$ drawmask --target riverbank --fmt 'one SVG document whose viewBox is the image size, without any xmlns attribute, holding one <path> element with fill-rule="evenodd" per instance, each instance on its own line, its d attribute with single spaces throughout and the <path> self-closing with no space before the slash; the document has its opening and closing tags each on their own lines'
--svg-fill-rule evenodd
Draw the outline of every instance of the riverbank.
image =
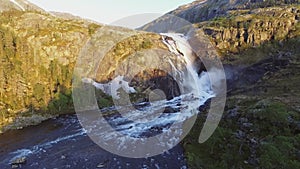
<svg viewBox="0 0 300 169">
<path fill-rule="evenodd" d="M 13 167 L 20 168 L 84 168 L 88 169 L 93 168 L 145 168 L 155 169 L 160 168 L 164 169 L 171 168 L 180 168 L 185 169 L 187 164 L 183 155 L 183 150 L 180 145 L 161 155 L 145 159 L 131 159 L 117 156 L 102 149 L 89 139 L 89 138 L 82 129 L 75 115 L 64 115 L 57 118 L 48 120 L 36 126 L 32 126 L 19 130 L 12 130 L 0 135 L 0 145 L 1 149 L 0 154 L 0 168 L 5 169 L 9 169 Z M 22 158 L 26 160 L 18 164 L 11 165 L 11 163 Z"/>
</svg>

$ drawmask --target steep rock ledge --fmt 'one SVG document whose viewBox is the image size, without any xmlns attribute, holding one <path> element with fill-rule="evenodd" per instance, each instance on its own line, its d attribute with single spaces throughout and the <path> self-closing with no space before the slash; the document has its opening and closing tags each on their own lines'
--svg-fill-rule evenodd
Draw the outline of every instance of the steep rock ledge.
<svg viewBox="0 0 300 169">
<path fill-rule="evenodd" d="M 263 9 L 259 9 L 245 12 L 246 11 L 232 11 L 232 14 L 227 17 L 214 18 L 216 20 L 200 23 L 197 26 L 203 30 L 212 40 L 215 46 L 219 49 L 221 53 L 225 53 L 230 52 L 236 53 L 246 48 L 258 46 L 264 43 L 271 41 L 278 41 L 283 40 L 287 38 L 292 38 L 300 35 L 299 28 L 299 24 L 300 8 L 299 6 L 296 7 L 275 7 Z"/>
</svg>

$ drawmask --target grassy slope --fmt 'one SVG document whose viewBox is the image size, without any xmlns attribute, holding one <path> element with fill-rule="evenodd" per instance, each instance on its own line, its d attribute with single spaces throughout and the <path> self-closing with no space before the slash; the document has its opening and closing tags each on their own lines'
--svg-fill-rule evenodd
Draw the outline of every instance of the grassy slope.
<svg viewBox="0 0 300 169">
<path fill-rule="evenodd" d="M 218 128 L 211 138 L 205 144 L 198 144 L 197 142 L 201 129 L 206 117 L 206 110 L 200 115 L 197 122 L 192 131 L 183 143 L 190 168 L 207 168 L 211 169 L 220 168 L 290 168 L 300 168 L 300 106 L 300 91 L 299 87 L 300 81 L 300 48 L 300 37 L 279 42 L 270 42 L 258 47 L 249 49 L 231 56 L 234 59 L 230 60 L 230 55 L 225 58 L 225 63 L 235 65 L 242 65 L 254 68 L 253 72 L 261 70 L 256 69 L 258 64 L 266 72 L 260 80 L 252 84 L 246 83 L 241 85 L 229 93 L 223 118 Z M 255 58 L 248 58 L 256 54 Z M 241 72 L 242 77 L 244 72 Z"/>
<path fill-rule="evenodd" d="M 183 142 L 188 162 L 190 168 L 195 169 L 205 168 L 210 169 L 221 168 L 219 169 L 236 168 L 300 168 L 300 96 L 300 91 L 299 87 L 300 81 L 300 32 L 300 26 L 298 22 L 288 31 L 287 36 L 281 37 L 284 34 L 280 32 L 283 27 L 279 27 L 273 34 L 275 38 L 270 39 L 257 44 L 251 47 L 251 44 L 241 43 L 236 47 L 232 46 L 240 39 L 234 36 L 224 40 L 229 40 L 230 48 L 221 48 L 219 51 L 223 58 L 223 63 L 235 67 L 246 67 L 240 72 L 238 80 L 233 83 L 239 83 L 229 93 L 223 117 L 218 128 L 210 139 L 206 142 L 202 144 L 198 144 L 198 138 L 206 118 L 208 108 L 204 108 L 191 132 Z M 279 8 L 273 8 L 280 13 L 276 13 L 272 16 L 266 9 L 258 9 L 262 12 L 250 12 L 250 10 L 232 10 L 228 16 L 216 18 L 211 21 L 203 22 L 195 24 L 200 28 L 214 30 L 221 30 L 219 34 L 213 31 L 210 32 L 213 42 L 222 42 L 221 38 L 215 38 L 222 36 L 225 29 L 234 30 L 245 30 L 260 31 L 264 33 L 268 32 L 271 28 L 257 27 L 257 23 L 272 22 L 288 22 L 288 20 L 280 17 L 273 17 L 278 15 L 285 16 L 286 11 Z M 251 80 L 251 75 L 254 76 L 261 73 L 261 79 L 255 81 Z M 299 5 L 287 6 L 299 10 Z M 299 17 L 299 12 L 294 17 Z"/>
</svg>

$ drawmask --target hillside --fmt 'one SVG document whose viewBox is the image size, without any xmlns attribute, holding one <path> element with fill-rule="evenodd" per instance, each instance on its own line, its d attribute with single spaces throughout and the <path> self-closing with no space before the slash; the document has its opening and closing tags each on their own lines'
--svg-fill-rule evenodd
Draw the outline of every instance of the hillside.
<svg viewBox="0 0 300 169">
<path fill-rule="evenodd" d="M 0 130 L 14 129 L 37 124 L 47 119 L 62 114 L 71 113 L 75 113 L 73 105 L 72 94 L 72 81 L 74 68 L 81 50 L 90 38 L 97 45 L 106 47 L 108 44 L 117 43 L 106 55 L 96 77 L 91 76 L 90 64 L 93 60 L 88 64 L 80 65 L 87 69 L 85 73 L 77 76 L 83 78 L 91 78 L 98 82 L 107 82 L 115 77 L 114 74 L 116 68 L 120 65 L 120 61 L 125 60 L 131 55 L 140 50 L 153 48 L 160 49 L 167 49 L 166 45 L 162 42 L 160 35 L 144 32 L 140 32 L 123 28 L 100 25 L 94 22 L 70 15 L 58 13 L 48 13 L 24 1 L 18 0 L 17 6 L 13 1 L 1 0 L 1 6 L 5 7 L 0 16 L 0 36 L 3 40 L 0 43 L 0 56 L 1 60 L 0 69 L 0 110 L 1 114 L 0 121 Z M 157 57 L 152 59 L 152 64 L 163 65 L 170 68 L 171 64 L 165 63 L 162 58 Z M 145 74 L 140 74 L 140 78 L 151 79 L 162 72 L 149 72 Z M 112 101 L 110 97 L 104 96 L 108 99 L 103 99 L 99 100 L 100 107 L 111 105 Z M 149 84 L 145 86 L 139 84 L 140 90 L 145 89 L 153 82 L 148 82 Z M 167 91 L 166 82 L 161 80 L 158 85 L 163 83 Z M 94 55 L 89 53 L 86 57 Z M 138 99 L 136 95 L 131 97 Z M 140 60 L 141 64 L 146 61 Z M 127 67 L 133 65 L 124 65 Z"/>
<path fill-rule="evenodd" d="M 299 0 L 220 0 L 197 0 L 190 4 L 184 5 L 180 7 L 175 10 L 168 13 L 169 14 L 175 15 L 181 18 L 183 18 L 192 23 L 198 23 L 204 21 L 211 20 L 214 18 L 219 17 L 231 15 L 230 14 L 231 11 L 242 10 L 248 10 L 260 8 L 277 7 L 289 5 L 293 5 L 299 4 Z"/>
<path fill-rule="evenodd" d="M 199 37 L 203 35 L 207 36 L 216 49 L 225 67 L 229 89 L 227 102 L 223 118 L 219 127 L 213 136 L 204 144 L 198 144 L 198 137 L 207 114 L 207 106 L 201 107 L 202 112 L 199 116 L 197 123 L 187 138 L 182 142 L 190 168 L 300 168 L 300 108 L 300 93 L 299 89 L 300 79 L 299 69 L 300 65 L 300 22 L 300 9 L 299 0 L 281 0 L 277 1 L 269 0 L 210 0 L 206 1 L 201 0 L 182 6 L 169 13 L 185 19 L 192 23 L 196 30 Z M 115 74 L 118 70 L 126 75 L 128 67 L 136 68 L 146 61 L 142 58 L 138 59 L 133 66 L 131 61 L 120 64 L 136 52 L 149 49 L 169 49 L 162 41 L 161 35 L 117 27 L 106 26 L 66 14 L 56 13 L 49 13 L 24 0 L 0 0 L 0 61 L 0 132 L 38 124 L 47 119 L 68 113 L 75 113 L 72 98 L 72 81 L 75 64 L 86 42 L 92 38 L 94 46 L 100 45 L 115 44 L 104 57 L 102 64 L 97 71 L 97 77 L 92 77 L 90 68 L 93 62 L 80 65 L 87 71 L 79 78 L 92 78 L 96 82 L 106 83 L 115 78 Z M 172 82 L 164 72 L 150 70 L 139 74 L 131 85 L 136 87 L 138 94 L 131 96 L 134 101 L 143 98 L 149 86 L 159 86 L 169 93 L 171 98 L 178 94 Z M 172 70 L 172 64 L 165 62 L 165 58 L 154 57 L 150 62 L 154 65 L 162 65 Z M 105 96 L 98 101 L 101 108 L 113 105 L 111 97 Z M 162 19 L 168 18 L 167 14 L 156 21 L 145 25 L 142 29 L 146 30 Z M 177 61 L 175 55 L 168 56 L 171 61 Z M 178 61 L 176 67 L 183 67 L 184 62 Z M 103 96 L 102 92 L 97 93 Z"/>
</svg>

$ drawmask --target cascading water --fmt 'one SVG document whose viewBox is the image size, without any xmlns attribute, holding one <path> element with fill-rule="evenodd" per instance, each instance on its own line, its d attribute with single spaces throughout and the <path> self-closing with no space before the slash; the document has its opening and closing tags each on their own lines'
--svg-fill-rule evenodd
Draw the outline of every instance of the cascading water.
<svg viewBox="0 0 300 169">
<path fill-rule="evenodd" d="M 184 94 L 193 94 L 191 96 L 199 99 L 199 106 L 203 105 L 209 98 L 214 97 L 214 94 L 211 88 L 211 86 L 208 72 L 202 72 L 199 76 L 197 72 L 197 68 L 192 61 L 193 53 L 192 48 L 191 48 L 187 39 L 184 35 L 176 33 L 162 33 L 163 43 L 168 47 L 169 51 L 178 56 L 178 58 L 183 60 L 186 65 L 187 72 L 177 69 L 174 63 L 170 59 L 169 62 L 171 66 L 176 70 L 176 72 L 181 78 L 184 91 L 183 90 Z M 125 92 L 130 93 L 134 93 L 136 92 L 134 88 L 129 86 L 129 83 L 125 81 L 123 76 L 118 76 L 107 84 L 98 83 L 88 78 L 83 79 L 83 82 L 92 84 L 98 89 L 102 90 L 105 93 L 111 96 L 115 99 L 119 99 L 118 93 L 118 89 L 123 88 Z"/>
<path fill-rule="evenodd" d="M 127 112 L 122 112 L 122 117 L 114 117 L 110 118 L 110 123 L 120 132 L 133 137 L 138 137 L 150 129 L 155 126 L 159 126 L 163 128 L 167 125 L 176 122 L 182 122 L 194 116 L 200 106 L 205 104 L 206 101 L 214 96 L 211 86 L 208 72 L 203 72 L 198 76 L 196 65 L 195 67 L 193 61 L 193 52 L 186 38 L 182 34 L 168 33 L 166 34 L 162 34 L 163 43 L 169 48 L 169 51 L 176 55 L 186 66 L 186 70 L 179 70 L 174 63 L 170 60 L 169 61 L 175 71 L 173 73 L 177 74 L 181 78 L 179 83 L 182 85 L 184 90 L 181 96 L 180 96 L 168 101 L 164 100 L 153 102 L 147 106 L 143 107 L 143 111 L 137 110 L 134 108 L 128 109 L 126 106 Z M 117 92 L 118 89 L 123 88 L 128 93 L 133 93 L 135 92 L 134 88 L 129 86 L 128 83 L 122 77 L 118 76 L 110 82 L 106 84 L 98 83 L 90 79 L 84 79 L 83 82 L 91 84 L 105 93 L 110 95 L 115 99 L 119 99 Z M 178 111 L 171 114 L 156 116 L 157 114 L 161 114 L 159 110 L 170 106 L 173 109 Z M 111 130 L 107 129 L 105 134 L 98 137 L 104 137 L 108 139 L 114 138 L 110 135 Z M 146 118 L 146 121 L 142 122 L 144 117 L 148 117 L 150 116 L 159 117 L 154 122 Z M 121 107 L 115 106 L 115 110 L 124 109 Z M 180 118 L 178 118 L 177 114 L 181 114 Z M 179 127 L 178 131 L 180 131 Z"/>
<path fill-rule="evenodd" d="M 192 62 L 192 60 L 193 52 L 186 37 L 184 35 L 175 33 L 163 33 L 162 35 L 164 44 L 166 44 L 171 52 L 175 54 L 179 57 L 183 57 L 184 61 L 185 61 L 188 72 L 187 76 L 184 76 L 184 80 L 183 78 L 184 83 L 184 87 L 187 88 L 189 93 L 193 93 L 196 97 L 200 99 L 201 106 L 202 105 L 210 98 L 214 96 L 211 86 L 208 73 L 206 72 L 202 72 L 199 76 L 197 72 L 197 66 L 196 68 Z"/>
</svg>

